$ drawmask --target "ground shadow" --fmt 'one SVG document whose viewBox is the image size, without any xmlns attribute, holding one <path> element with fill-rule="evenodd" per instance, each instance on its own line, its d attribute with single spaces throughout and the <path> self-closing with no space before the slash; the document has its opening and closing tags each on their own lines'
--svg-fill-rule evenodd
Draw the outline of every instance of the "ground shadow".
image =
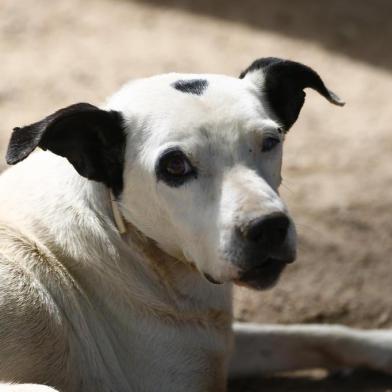
<svg viewBox="0 0 392 392">
<path fill-rule="evenodd" d="M 234 380 L 230 382 L 228 392 L 259 392 L 263 391 L 276 392 L 280 391 L 291 392 L 368 392 L 386 392 L 391 390 L 392 386 L 392 378 L 379 373 L 363 371 L 357 371 L 347 375 L 337 374 L 321 379 L 316 379 L 308 377 L 275 377 L 260 379 Z"/>
<path fill-rule="evenodd" d="M 207 15 L 249 25 L 255 28 L 270 31 L 276 33 L 317 43 L 329 49 L 376 66 L 391 69 L 392 65 L 392 55 L 388 53 L 392 35 L 392 26 L 390 19 L 392 12 L 392 2 L 388 0 L 333 0 L 325 1 L 303 0 L 202 0 L 135 0 L 140 2 L 153 4 L 160 7 L 175 7 L 179 9 L 194 13 Z"/>
</svg>

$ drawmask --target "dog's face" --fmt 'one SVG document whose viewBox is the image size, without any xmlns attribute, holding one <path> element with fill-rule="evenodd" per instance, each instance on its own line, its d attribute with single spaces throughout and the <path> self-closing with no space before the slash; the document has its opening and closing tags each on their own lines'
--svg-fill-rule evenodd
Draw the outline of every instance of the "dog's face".
<svg viewBox="0 0 392 392">
<path fill-rule="evenodd" d="M 238 79 L 219 75 L 187 75 L 171 74 L 133 81 L 124 87 L 108 101 L 105 111 L 86 104 L 79 104 L 55 113 L 39 123 L 15 130 L 8 153 L 9 163 L 15 163 L 27 156 L 36 145 L 66 157 L 83 176 L 105 183 L 115 193 L 125 218 L 172 256 L 193 264 L 209 280 L 216 283 L 233 281 L 257 288 L 267 287 L 274 283 L 287 263 L 294 261 L 296 252 L 295 226 L 278 194 L 281 177 L 282 154 L 285 135 L 298 116 L 304 100 L 303 87 L 313 87 L 333 103 L 341 103 L 335 95 L 326 89 L 320 78 L 311 69 L 300 64 L 276 59 L 262 59 L 254 63 Z"/>
<path fill-rule="evenodd" d="M 186 75 L 170 74 L 132 82 L 108 101 L 108 107 L 122 113 L 126 124 L 127 146 L 125 155 L 124 188 L 119 198 L 125 218 L 154 240 L 169 254 L 192 263 L 210 279 L 219 282 L 248 277 L 262 286 L 274 280 L 285 264 L 295 259 L 295 228 L 277 192 L 281 179 L 282 147 L 285 135 L 281 125 L 267 113 L 266 106 L 259 97 L 257 86 L 248 79 L 239 79 L 214 75 Z"/>
</svg>

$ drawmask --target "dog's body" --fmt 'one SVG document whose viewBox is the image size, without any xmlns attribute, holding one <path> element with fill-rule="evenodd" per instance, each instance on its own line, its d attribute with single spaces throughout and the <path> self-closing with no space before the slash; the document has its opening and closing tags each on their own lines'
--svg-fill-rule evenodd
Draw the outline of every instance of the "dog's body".
<svg viewBox="0 0 392 392">
<path fill-rule="evenodd" d="M 40 152 L 16 168 L 2 176 L 1 189 L 17 189 L 16 194 L 24 195 L 21 200 L 12 199 L 5 194 L 2 200 L 1 216 L 11 219 L 12 225 L 1 223 L 1 272 L 2 302 L 7 301 L 4 308 L 17 311 L 17 316 L 3 320 L 0 332 L 1 346 L 1 375 L 9 380 L 44 382 L 65 391 L 127 391 L 198 390 L 194 387 L 204 385 L 203 390 L 219 390 L 214 387 L 225 378 L 224 369 L 230 338 L 229 334 L 231 317 L 229 287 L 212 285 L 188 265 L 171 265 L 165 256 L 150 246 L 146 250 L 143 243 L 127 243 L 120 236 L 112 221 L 109 193 L 103 185 L 82 179 L 65 160 L 47 152 Z M 38 178 L 24 178 L 32 170 L 41 174 L 46 187 L 40 187 L 44 194 L 36 194 L 27 202 L 26 196 Z M 35 214 L 28 214 L 29 209 L 41 212 L 38 226 Z M 90 270 L 95 263 L 100 263 L 100 267 Z M 42 203 L 44 199 L 52 201 L 48 204 Z M 11 207 L 8 203 L 12 201 L 17 203 Z"/>
<path fill-rule="evenodd" d="M 392 372 L 392 338 L 388 332 L 365 332 L 330 326 L 263 326 L 235 324 L 232 334 L 231 281 L 258 288 L 268 287 L 276 280 L 284 266 L 295 258 L 295 228 L 276 191 L 280 183 L 281 141 L 298 115 L 303 102 L 301 93 L 294 102 L 285 103 L 275 92 L 274 63 L 281 64 L 276 58 L 252 66 L 238 79 L 214 75 L 165 75 L 132 83 L 109 100 L 104 110 L 85 104 L 72 106 L 28 127 L 15 130 L 8 152 L 8 162 L 21 162 L 37 146 L 49 151 L 40 151 L 0 176 L 0 380 L 13 384 L 0 384 L 0 391 L 47 391 L 44 385 L 31 386 L 23 383 L 45 384 L 62 391 L 225 391 L 228 374 L 238 376 L 312 367 L 366 366 Z M 290 76 L 299 67 L 307 82 L 282 94 L 296 94 L 305 87 L 312 87 L 334 103 L 340 102 L 319 80 L 307 80 L 310 70 L 296 63 L 286 62 L 276 75 L 281 76 L 287 64 Z M 262 145 L 263 161 L 259 159 L 257 145 Z M 291 103 L 286 112 L 280 108 Z"/>
</svg>

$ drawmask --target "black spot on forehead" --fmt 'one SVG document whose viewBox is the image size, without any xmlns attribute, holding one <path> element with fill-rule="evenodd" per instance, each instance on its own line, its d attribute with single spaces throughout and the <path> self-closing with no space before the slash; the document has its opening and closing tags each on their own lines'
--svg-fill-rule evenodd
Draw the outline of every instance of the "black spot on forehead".
<svg viewBox="0 0 392 392">
<path fill-rule="evenodd" d="M 197 95 L 202 95 L 208 86 L 208 81 L 204 79 L 190 79 L 188 80 L 178 80 L 172 84 L 172 87 L 181 92 L 186 93 Z"/>
</svg>

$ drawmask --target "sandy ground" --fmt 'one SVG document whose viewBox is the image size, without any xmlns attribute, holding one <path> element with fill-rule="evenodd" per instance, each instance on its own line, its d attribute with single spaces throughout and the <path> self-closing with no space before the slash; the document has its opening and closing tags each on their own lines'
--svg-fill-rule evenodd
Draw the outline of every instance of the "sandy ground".
<svg viewBox="0 0 392 392">
<path fill-rule="evenodd" d="M 224 73 L 236 75 L 255 58 L 271 55 L 296 59 L 314 67 L 323 77 L 328 85 L 346 100 L 347 104 L 343 109 L 331 106 L 311 91 L 301 117 L 289 134 L 286 145 L 282 193 L 289 205 L 298 225 L 300 248 L 298 262 L 289 267 L 277 287 L 267 292 L 257 293 L 242 289 L 235 292 L 236 318 L 243 320 L 289 323 L 332 322 L 368 328 L 392 326 L 392 163 L 392 85 L 391 22 L 392 4 L 387 0 L 365 0 L 316 2 L 311 0 L 196 1 L 56 0 L 2 0 L 0 4 L 0 155 L 4 155 L 7 139 L 12 127 L 34 121 L 64 105 L 80 101 L 99 103 L 128 79 L 167 71 Z M 321 374 L 312 373 L 232 384 L 231 391 L 387 391 L 392 389 L 392 380 L 372 374 L 326 378 Z M 2 158 L 0 169 L 6 167 Z"/>
</svg>

